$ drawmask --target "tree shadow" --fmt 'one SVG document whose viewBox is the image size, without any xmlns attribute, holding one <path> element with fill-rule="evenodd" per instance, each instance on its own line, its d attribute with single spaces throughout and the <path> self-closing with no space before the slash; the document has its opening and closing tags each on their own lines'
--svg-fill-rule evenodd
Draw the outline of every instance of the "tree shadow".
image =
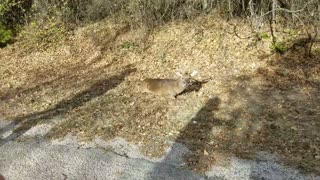
<svg viewBox="0 0 320 180">
<path fill-rule="evenodd" d="M 97 72 L 97 69 L 90 68 L 94 65 L 94 64 L 100 62 L 102 58 L 96 58 L 87 63 L 77 63 L 77 64 L 70 67 L 62 67 L 58 70 L 60 70 L 62 75 L 59 75 L 51 78 L 45 77 L 47 78 L 41 78 L 45 75 L 36 73 L 34 74 L 28 73 L 30 74 L 28 85 L 20 86 L 16 88 L 10 89 L 11 90 L 5 92 L 0 96 L 0 100 L 5 101 L 12 99 L 17 96 L 19 97 L 24 95 L 27 94 L 32 94 L 40 90 L 46 86 L 50 86 L 57 83 L 61 84 L 64 80 L 68 80 L 67 79 L 71 81 L 75 79 L 77 75 L 73 72 L 77 72 L 79 69 L 84 71 L 82 72 L 86 74 L 93 72 Z M 107 68 L 112 65 L 111 63 L 101 67 L 100 68 L 100 69 Z"/>
<path fill-rule="evenodd" d="M 227 150 L 238 157 L 247 158 L 254 158 L 257 152 L 263 151 L 280 156 L 280 161 L 286 165 L 296 168 L 305 172 L 313 172 L 318 174 L 320 170 L 319 156 L 320 152 L 320 134 L 319 136 L 320 126 L 319 122 L 320 116 L 320 84 L 319 80 L 320 74 L 320 60 L 318 55 L 312 58 L 305 57 L 303 53 L 293 51 L 284 55 L 275 55 L 267 61 L 267 67 L 259 67 L 254 75 L 243 75 L 234 79 L 231 83 L 236 85 L 229 89 L 229 101 L 226 105 L 232 110 L 231 115 L 234 111 L 239 116 L 233 117 L 228 121 L 235 127 L 224 133 L 225 138 L 216 138 L 215 141 L 220 146 L 220 150 Z M 242 104 L 239 108 L 235 104 Z"/>
<path fill-rule="evenodd" d="M 114 30 L 115 33 L 110 35 L 108 33 L 107 35 L 102 31 L 106 31 L 105 29 L 101 29 L 99 30 L 103 32 L 98 33 L 94 33 L 90 34 L 90 39 L 91 37 L 96 46 L 101 47 L 101 51 L 104 53 L 107 51 L 114 50 L 117 39 L 122 35 L 124 35 L 130 31 L 130 25 L 126 23 L 125 23 L 115 29 Z"/>
<path fill-rule="evenodd" d="M 278 88 L 283 90 L 290 89 L 293 87 L 300 87 L 298 88 L 304 87 L 319 88 L 319 81 L 316 76 L 319 75 L 320 61 L 318 53 L 314 58 L 307 57 L 300 53 L 295 51 L 286 54 L 282 56 L 280 55 L 275 56 L 271 60 L 267 61 L 268 67 L 262 68 L 257 69 L 257 75 L 263 77 L 266 83 L 268 83 L 269 87 Z"/>
<path fill-rule="evenodd" d="M 319 55 L 312 57 L 305 57 L 303 52 L 291 52 L 281 56 L 275 55 L 271 56 L 267 62 L 267 66 L 258 68 L 255 74 L 244 74 L 229 81 L 230 85 L 226 90 L 227 98 L 221 104 L 217 112 L 220 101 L 212 99 L 203 107 L 181 132 L 179 136 L 175 141 L 170 152 L 166 155 L 162 163 L 170 164 L 174 158 L 175 159 L 182 155 L 173 150 L 179 143 L 184 145 L 189 149 L 184 154 L 184 161 L 190 168 L 199 172 L 205 172 L 214 164 L 219 163 L 219 158 L 217 153 L 226 154 L 230 154 L 238 158 L 250 159 L 254 159 L 258 161 L 257 157 L 260 152 L 265 152 L 270 155 L 269 159 L 274 155 L 279 158 L 273 163 L 282 164 L 298 170 L 297 174 L 311 172 L 319 175 L 320 169 L 320 163 L 319 159 L 320 155 L 320 123 L 320 84 L 319 80 L 320 74 L 320 62 Z M 171 171 L 160 163 L 150 175 L 156 178 L 161 179 L 163 172 Z M 255 167 L 251 167 L 253 173 L 264 170 Z M 224 156 L 225 160 L 228 166 L 228 157 Z M 252 174 L 252 177 L 257 177 L 258 174 Z M 215 116 L 212 110 L 217 111 Z M 282 174 L 281 177 L 286 176 Z"/>
<path fill-rule="evenodd" d="M 207 170 L 214 160 L 213 155 L 210 151 L 210 143 L 212 140 L 212 132 L 215 127 L 223 126 L 223 124 L 220 120 L 216 118 L 214 112 L 219 110 L 220 99 L 216 97 L 208 100 L 206 104 L 199 110 L 195 117 L 190 120 L 189 122 L 180 133 L 180 134 L 176 139 L 172 147 L 171 151 L 167 154 L 162 162 L 157 166 L 153 170 L 150 175 L 152 178 L 161 179 L 165 173 L 167 177 L 168 176 L 167 172 L 170 172 L 169 167 L 164 164 L 171 164 L 178 159 L 184 159 L 182 164 L 187 164 L 191 169 L 198 171 L 202 171 Z M 185 152 L 181 151 L 179 147 L 182 144 L 187 147 L 189 152 Z M 172 175 L 174 178 L 178 177 Z"/>
<path fill-rule="evenodd" d="M 319 43 L 320 43 L 320 40 L 315 38 L 318 36 L 316 34 L 313 38 L 311 34 L 308 34 L 308 37 L 300 38 L 296 39 L 291 43 L 293 44 L 288 47 L 287 51 L 294 54 L 295 53 L 303 51 L 304 56 L 312 57 L 312 49 L 314 44 Z"/>
<path fill-rule="evenodd" d="M 194 118 L 192 118 L 190 122 L 184 128 L 180 133 L 175 142 L 184 144 L 190 151 L 191 149 L 191 154 L 185 157 L 187 162 L 188 166 L 195 170 L 200 171 L 207 169 L 210 165 L 214 159 L 210 154 L 208 146 L 212 140 L 212 136 L 211 136 L 213 128 L 216 127 L 223 126 L 222 121 L 214 117 L 214 112 L 219 110 L 220 99 L 216 97 L 217 98 L 209 99 L 208 101 L 198 112 Z"/>
<path fill-rule="evenodd" d="M 136 71 L 136 68 L 127 67 L 124 71 L 117 75 L 111 77 L 107 79 L 102 79 L 98 80 L 92 85 L 87 89 L 77 94 L 70 99 L 65 100 L 61 101 L 52 108 L 44 111 L 34 113 L 24 116 L 17 117 L 13 119 L 12 118 L 13 122 L 6 126 L 0 131 L 7 131 L 13 128 L 13 132 L 9 136 L 5 138 L 0 141 L 2 145 L 8 141 L 14 140 L 20 136 L 34 126 L 43 121 L 48 121 L 53 118 L 59 115 L 63 115 L 67 113 L 71 110 L 81 106 L 95 98 L 101 96 L 105 93 L 121 84 L 128 75 Z M 2 135 L 4 132 L 1 132 Z"/>
<path fill-rule="evenodd" d="M 64 76 L 66 75 L 58 77 L 57 77 L 50 80 L 47 80 L 43 82 L 33 85 L 30 87 L 18 87 L 9 91 L 8 91 L 4 93 L 0 96 L 0 100 L 5 101 L 6 101 L 15 97 L 16 96 L 21 96 L 23 94 L 27 94 L 35 92 L 39 90 L 40 90 L 41 87 L 50 85 L 54 83 L 55 82 L 59 81 L 67 76 Z"/>
</svg>

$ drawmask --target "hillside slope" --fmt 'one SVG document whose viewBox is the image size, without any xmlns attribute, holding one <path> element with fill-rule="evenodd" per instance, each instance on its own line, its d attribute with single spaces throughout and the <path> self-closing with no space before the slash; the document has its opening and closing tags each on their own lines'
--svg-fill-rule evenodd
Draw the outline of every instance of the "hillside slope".
<svg viewBox="0 0 320 180">
<path fill-rule="evenodd" d="M 266 38 L 258 41 L 251 32 L 247 23 L 234 20 L 229 22 L 211 17 L 199 17 L 193 22 L 173 22 L 149 31 L 142 28 L 136 29 L 124 24 L 115 23 L 111 20 L 106 20 L 78 28 L 65 40 L 44 50 L 26 50 L 14 45 L 0 50 L 1 97 L 0 106 L 0 116 L 3 122 L 8 120 L 15 122 L 1 131 L 13 131 L 12 135 L 4 136 L 3 142 L 16 139 L 24 140 L 21 135 L 40 123 L 54 125 L 44 137 L 49 139 L 62 138 L 69 134 L 75 135 L 82 141 L 88 141 L 100 137 L 105 140 L 121 137 L 138 146 L 143 154 L 152 157 L 160 157 L 173 142 L 181 143 L 190 149 L 191 154 L 185 157 L 185 166 L 201 172 L 206 171 L 214 164 L 228 164 L 228 155 L 244 158 L 255 158 L 256 153 L 263 151 L 279 155 L 287 166 L 298 167 L 306 171 L 320 173 L 320 121 L 320 74 L 319 43 L 314 46 L 314 58 L 305 58 L 302 52 L 292 50 L 281 56 L 270 53 L 270 39 Z M 189 73 L 198 72 L 188 89 L 174 100 L 139 92 L 139 83 L 145 78 L 173 78 L 176 71 Z M 286 32 L 276 32 L 280 35 L 286 36 Z M 236 24 L 237 36 L 233 31 Z"/>
</svg>

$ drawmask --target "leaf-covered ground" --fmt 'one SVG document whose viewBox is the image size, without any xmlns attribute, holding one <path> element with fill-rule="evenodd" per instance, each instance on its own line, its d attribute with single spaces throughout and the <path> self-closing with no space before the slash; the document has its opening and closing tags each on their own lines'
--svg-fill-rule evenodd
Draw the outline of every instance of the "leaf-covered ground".
<svg viewBox="0 0 320 180">
<path fill-rule="evenodd" d="M 54 128 L 47 134 L 47 138 L 61 138 L 70 133 L 84 140 L 89 140 L 98 136 L 107 139 L 119 136 L 137 144 L 147 156 L 161 156 L 172 141 L 185 144 L 192 152 L 191 156 L 186 157 L 186 166 L 199 171 L 206 171 L 212 164 L 221 162 L 224 154 L 232 154 L 239 157 L 252 158 L 258 151 L 266 151 L 281 156 L 286 165 L 298 167 L 307 171 L 320 172 L 320 45 L 315 44 L 312 58 L 306 58 L 301 50 L 290 50 L 282 56 L 269 53 L 270 38 L 264 38 L 258 42 L 247 23 L 238 21 L 227 22 L 209 17 L 201 17 L 192 22 L 176 22 L 167 24 L 150 31 L 143 29 L 135 29 L 125 24 L 118 24 L 111 20 L 98 22 L 78 29 L 62 42 L 45 50 L 31 51 L 12 46 L 0 50 L 0 116 L 2 120 L 13 120 L 18 125 L 12 130 L 17 134 L 22 134 L 37 124 L 44 123 L 55 124 Z M 173 78 L 176 71 L 191 73 L 198 72 L 188 89 L 175 100 L 139 92 L 139 83 L 145 78 Z M 290 36 L 284 32 L 277 32 L 277 36 Z M 233 32 L 236 24 L 237 35 Z M 266 28 L 264 35 L 269 33 Z M 301 35 L 297 32 L 296 39 Z M 60 119 L 58 122 L 52 119 Z"/>
</svg>

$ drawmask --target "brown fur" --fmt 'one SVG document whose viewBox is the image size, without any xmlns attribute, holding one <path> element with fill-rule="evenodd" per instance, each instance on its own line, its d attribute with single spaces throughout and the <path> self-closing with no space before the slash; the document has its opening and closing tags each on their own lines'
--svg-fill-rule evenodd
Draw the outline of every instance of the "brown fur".
<svg viewBox="0 0 320 180">
<path fill-rule="evenodd" d="M 157 95 L 163 96 L 167 96 L 174 97 L 184 91 L 186 87 L 186 83 L 185 80 L 181 79 L 146 79 L 142 81 L 141 90 L 143 92 L 151 93 Z"/>
</svg>

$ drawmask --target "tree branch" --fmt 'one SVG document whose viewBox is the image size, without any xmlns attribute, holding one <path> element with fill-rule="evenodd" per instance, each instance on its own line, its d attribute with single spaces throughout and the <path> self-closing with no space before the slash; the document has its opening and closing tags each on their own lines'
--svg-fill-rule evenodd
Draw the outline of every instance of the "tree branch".
<svg viewBox="0 0 320 180">
<path fill-rule="evenodd" d="M 315 0 L 311 0 L 307 2 L 304 6 L 304 7 L 298 10 L 291 10 L 284 8 L 276 8 L 271 10 L 267 12 L 260 16 L 265 16 L 269 14 L 274 12 L 275 11 L 284 11 L 290 13 L 296 13 L 304 11 L 304 10 L 310 3 L 314 1 Z"/>
</svg>

